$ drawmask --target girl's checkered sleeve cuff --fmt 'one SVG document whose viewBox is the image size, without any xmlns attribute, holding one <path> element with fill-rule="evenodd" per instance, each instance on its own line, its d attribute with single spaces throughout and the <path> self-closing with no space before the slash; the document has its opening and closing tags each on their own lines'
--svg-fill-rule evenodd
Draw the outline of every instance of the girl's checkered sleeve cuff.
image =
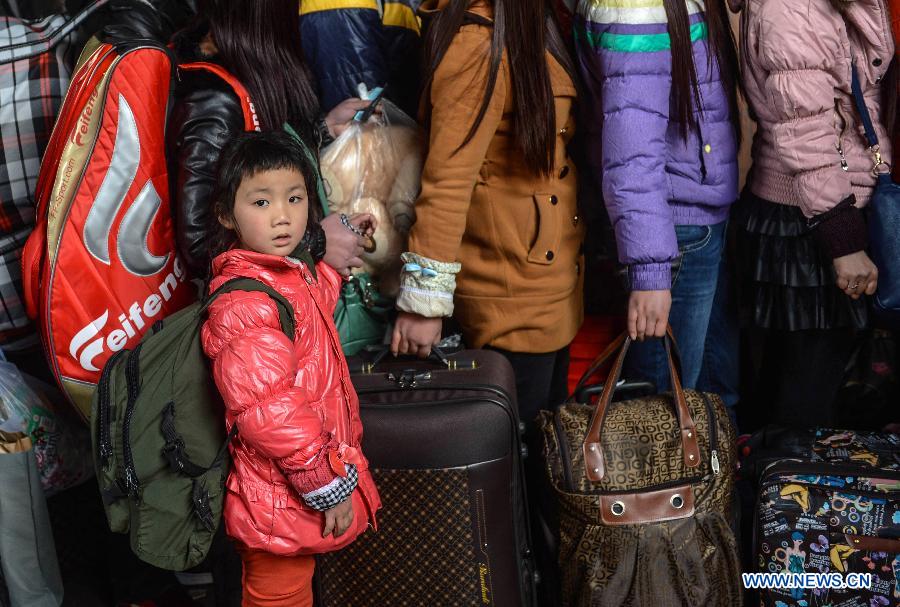
<svg viewBox="0 0 900 607">
<path fill-rule="evenodd" d="M 355 465 L 351 464 L 346 464 L 347 476 L 343 477 L 338 476 L 329 484 L 316 490 L 301 496 L 305 503 L 312 508 L 318 511 L 322 511 L 329 510 L 348 499 L 357 486 L 358 482 L 358 473 Z"/>
<path fill-rule="evenodd" d="M 401 254 L 401 258 L 404 264 L 401 276 L 401 286 L 396 305 L 399 310 L 430 318 L 451 317 L 454 309 L 453 298 L 456 286 L 456 276 L 461 268 L 461 264 L 437 261 L 411 252 Z"/>
</svg>

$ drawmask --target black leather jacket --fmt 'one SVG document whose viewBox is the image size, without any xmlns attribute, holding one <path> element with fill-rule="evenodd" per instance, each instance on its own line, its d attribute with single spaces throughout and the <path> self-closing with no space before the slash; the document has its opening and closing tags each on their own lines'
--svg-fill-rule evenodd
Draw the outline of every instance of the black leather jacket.
<svg viewBox="0 0 900 607">
<path fill-rule="evenodd" d="M 192 276 L 203 279 L 207 276 L 210 262 L 209 248 L 214 218 L 211 197 L 215 182 L 216 165 L 223 149 L 233 137 L 243 131 L 244 119 L 239 99 L 229 85 L 216 76 L 205 72 L 182 71 L 176 88 L 174 101 L 167 127 L 167 149 L 172 207 L 178 251 Z M 201 57 L 197 47 L 190 48 L 181 43 L 176 46 L 179 62 L 200 60 L 215 61 L 215 58 Z"/>
<path fill-rule="evenodd" d="M 210 267 L 210 241 L 215 223 L 211 195 L 214 188 L 216 168 L 220 155 L 231 139 L 243 131 L 244 119 L 239 99 L 231 87 L 217 76 L 205 72 L 181 71 L 167 128 L 167 150 L 172 208 L 178 250 L 191 275 L 196 278 L 207 278 Z M 179 62 L 202 61 L 216 62 L 216 57 L 201 56 L 198 43 L 205 31 L 199 29 L 175 39 L 175 50 Z M 321 140 L 315 142 L 319 147 Z"/>
</svg>

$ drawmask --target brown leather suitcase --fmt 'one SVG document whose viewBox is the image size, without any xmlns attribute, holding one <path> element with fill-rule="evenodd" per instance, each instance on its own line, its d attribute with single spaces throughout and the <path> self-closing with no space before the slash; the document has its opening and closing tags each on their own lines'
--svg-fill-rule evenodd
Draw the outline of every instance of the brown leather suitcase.
<svg viewBox="0 0 900 607">
<path fill-rule="evenodd" d="M 517 414 L 513 371 L 504 357 L 492 351 L 466 350 L 438 361 L 389 360 L 378 363 L 350 361 L 354 384 L 359 395 L 364 430 L 363 445 L 384 505 L 378 516 L 378 532 L 368 532 L 344 550 L 319 557 L 317 565 L 317 599 L 319 607 L 416 606 L 442 607 L 488 605 L 503 607 L 534 606 L 534 569 L 529 539 L 521 457 L 520 425 Z"/>
</svg>

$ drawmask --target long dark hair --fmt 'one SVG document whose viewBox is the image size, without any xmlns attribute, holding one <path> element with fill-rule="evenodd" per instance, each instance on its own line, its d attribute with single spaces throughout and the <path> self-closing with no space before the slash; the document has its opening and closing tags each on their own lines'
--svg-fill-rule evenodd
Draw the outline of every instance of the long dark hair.
<svg viewBox="0 0 900 607">
<path fill-rule="evenodd" d="M 322 229 L 320 225 L 323 212 L 316 185 L 317 176 L 316 169 L 301 146 L 293 137 L 282 131 L 249 132 L 238 135 L 225 148 L 218 162 L 215 186 L 211 198 L 214 212 L 210 217 L 215 223 L 210 240 L 210 255 L 211 259 L 230 248 L 237 240 L 237 234 L 221 225 L 219 218 L 234 220 L 234 211 L 236 194 L 243 179 L 262 172 L 283 169 L 295 169 L 303 175 L 307 190 L 308 212 L 306 233 L 301 246 L 310 246 L 313 257 L 318 261 L 324 254 L 324 238 L 319 238 Z"/>
<path fill-rule="evenodd" d="M 691 39 L 691 26 L 685 0 L 664 0 L 671 46 L 672 68 L 672 118 L 679 124 L 682 137 L 686 139 L 689 128 L 696 127 L 695 108 L 702 112 L 701 97 Z M 736 50 L 727 10 L 722 0 L 706 0 L 705 5 L 705 14 L 708 33 L 708 70 L 714 59 L 717 63 L 722 83 L 728 97 L 730 114 L 736 135 L 740 136 L 737 102 L 737 88 L 739 80 L 739 69 Z"/>
<path fill-rule="evenodd" d="M 549 51 L 568 73 L 573 80 L 577 82 L 574 65 L 560 34 L 550 2 L 546 0 L 491 0 L 494 12 L 488 79 L 480 109 L 461 147 L 466 145 L 473 137 L 486 113 L 496 85 L 501 60 L 504 52 L 508 54 L 514 105 L 513 123 L 515 144 L 522 154 L 526 165 L 534 174 L 548 175 L 553 170 L 556 130 L 555 106 L 545 52 Z M 466 11 L 472 0 L 451 0 L 448 6 L 437 14 L 429 26 L 425 37 L 424 76 L 424 91 L 427 96 L 434 75 L 454 37 L 467 18 Z"/>
<path fill-rule="evenodd" d="M 299 31 L 299 0 L 205 0 L 202 13 L 208 22 L 222 64 L 234 74 L 247 89 L 254 103 L 263 129 L 270 130 L 280 129 L 283 123 L 290 122 L 306 139 L 313 131 L 313 126 L 319 114 L 319 106 L 311 74 L 304 61 Z"/>
</svg>

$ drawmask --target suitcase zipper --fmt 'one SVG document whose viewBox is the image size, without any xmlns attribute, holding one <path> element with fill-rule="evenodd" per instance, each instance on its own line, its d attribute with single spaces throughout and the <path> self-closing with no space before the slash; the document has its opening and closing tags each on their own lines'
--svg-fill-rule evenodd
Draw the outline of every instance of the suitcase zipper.
<svg viewBox="0 0 900 607">
<path fill-rule="evenodd" d="M 109 461 L 113 453 L 110 434 L 111 416 L 111 401 L 109 391 L 110 377 L 118 360 L 129 351 L 125 350 L 114 353 L 108 361 L 102 372 L 98 386 L 98 453 L 104 469 L 108 469 Z"/>
<path fill-rule="evenodd" d="M 702 475 L 697 475 L 686 478 L 667 481 L 647 486 L 639 489 L 622 489 L 603 491 L 590 492 L 589 495 L 601 495 L 640 494 L 676 487 L 688 484 L 693 485 L 703 480 L 708 477 Z"/>
<path fill-rule="evenodd" d="M 506 392 L 494 386 L 480 384 L 460 385 L 447 385 L 428 383 L 427 384 L 410 386 L 405 389 L 412 390 L 462 390 L 485 391 L 499 396 L 509 402 L 513 401 Z M 395 385 L 390 386 L 365 388 L 357 390 L 357 395 L 368 394 L 389 393 L 397 391 Z"/>
<path fill-rule="evenodd" d="M 136 473 L 130 439 L 132 418 L 140 390 L 139 359 L 142 343 L 138 345 L 129 355 L 126 365 L 126 379 L 128 399 L 124 416 L 122 435 L 124 460 L 124 492 L 134 499 L 138 499 L 140 488 L 140 481 Z"/>
<path fill-rule="evenodd" d="M 777 474 L 788 474 L 792 473 L 809 474 L 819 476 L 832 476 L 845 475 L 869 477 L 884 478 L 900 480 L 900 471 L 886 470 L 874 467 L 852 464 L 836 464 L 825 461 L 821 462 L 812 462 L 791 458 L 784 458 L 771 463 L 767 466 L 761 476 L 760 487 L 770 482 L 767 477 Z M 832 468 L 828 473 L 822 473 L 825 467 Z"/>
<path fill-rule="evenodd" d="M 575 491 L 574 483 L 569 456 L 568 442 L 563 431 L 558 413 L 554 412 L 554 429 L 560 449 L 560 459 L 562 462 L 563 472 L 567 490 L 571 492 Z"/>
<path fill-rule="evenodd" d="M 708 418 L 708 423 L 710 443 L 710 455 L 711 467 L 714 474 L 718 475 L 720 471 L 720 464 L 717 450 L 718 442 L 717 419 L 715 415 L 715 411 L 711 401 L 708 397 L 706 393 L 701 393 L 704 400 Z"/>
</svg>

